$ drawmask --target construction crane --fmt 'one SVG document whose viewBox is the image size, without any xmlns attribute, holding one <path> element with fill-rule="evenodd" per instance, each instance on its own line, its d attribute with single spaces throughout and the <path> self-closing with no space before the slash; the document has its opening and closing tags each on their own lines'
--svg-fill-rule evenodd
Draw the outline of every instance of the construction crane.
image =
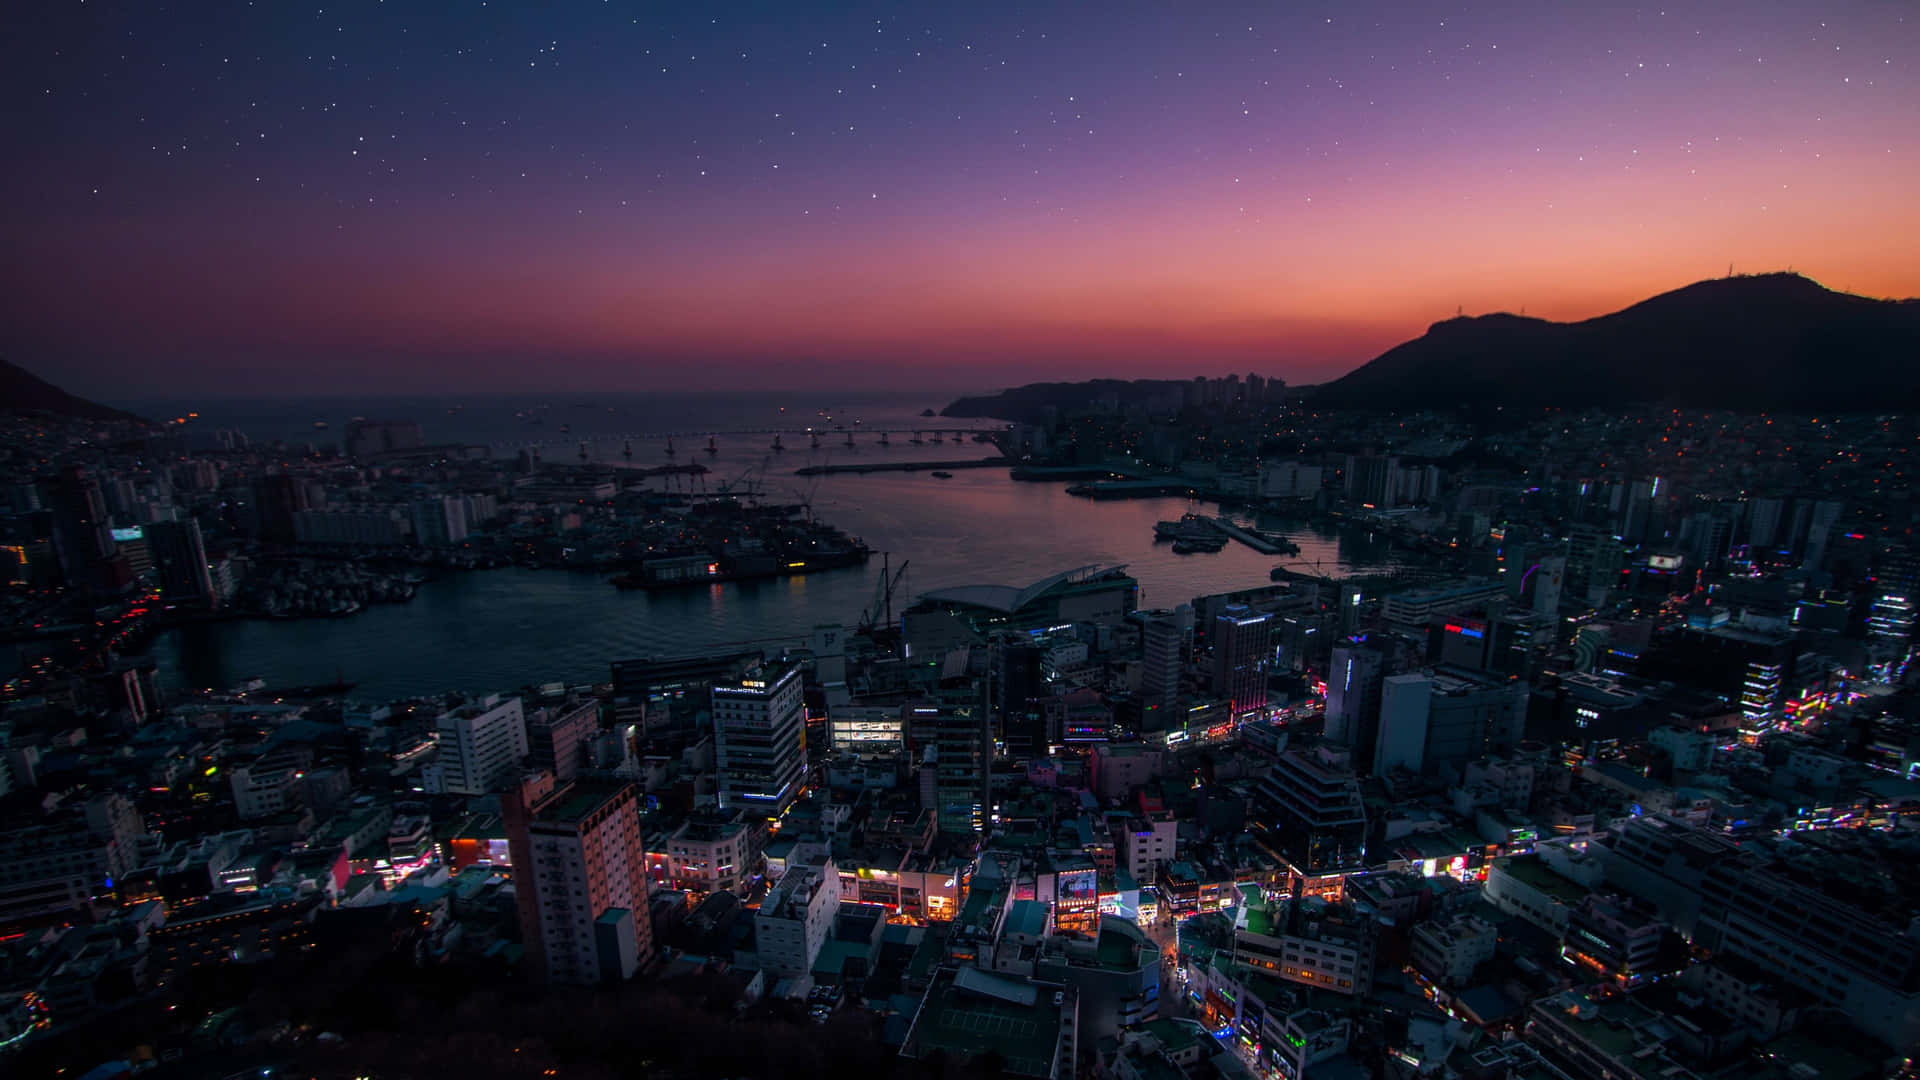
<svg viewBox="0 0 1920 1080">
<path fill-rule="evenodd" d="M 890 553 L 883 552 L 883 569 L 878 578 L 872 603 L 862 613 L 858 628 L 861 634 L 874 635 L 883 626 L 889 630 L 892 625 L 892 603 L 894 594 L 911 561 L 905 559 L 897 571 L 890 571 L 889 560 Z"/>
<path fill-rule="evenodd" d="M 753 478 L 756 472 L 763 472 L 764 463 L 759 466 L 749 466 L 730 482 L 715 485 L 715 495 L 737 497 L 742 494 L 750 496 L 756 494 Z"/>
<path fill-rule="evenodd" d="M 806 521 L 811 524 L 813 520 L 812 510 L 814 498 L 820 483 L 820 476 L 815 474 L 804 488 L 789 488 L 789 492 L 801 506 Z"/>
</svg>

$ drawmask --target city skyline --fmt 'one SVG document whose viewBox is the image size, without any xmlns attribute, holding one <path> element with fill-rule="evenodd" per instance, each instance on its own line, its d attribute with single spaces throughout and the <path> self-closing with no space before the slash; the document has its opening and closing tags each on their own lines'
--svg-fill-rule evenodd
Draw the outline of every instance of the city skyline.
<svg viewBox="0 0 1920 1080">
<path fill-rule="evenodd" d="M 1825 12 L 1794 4 L 1541 12 L 1516 4 L 1453 16 L 1393 3 L 1298 14 L 1130 10 L 1117 15 L 754 10 L 665 17 L 617 9 L 533 14 L 488 7 L 431 16 L 402 4 L 293 11 L 242 8 L 200 27 L 159 11 L 77 9 L 49 15 L 7 76 L 22 165 L 3 183 L 19 215 L 0 337 L 8 357 L 80 393 L 368 391 L 713 388 L 827 381 L 918 387 L 1261 371 L 1306 384 L 1339 375 L 1458 310 L 1584 319 L 1705 277 L 1793 268 L 1836 288 L 1876 296 L 1920 294 L 1920 276 L 1885 239 L 1920 227 L 1911 124 L 1920 26 L 1898 6 L 1861 3 Z"/>
</svg>

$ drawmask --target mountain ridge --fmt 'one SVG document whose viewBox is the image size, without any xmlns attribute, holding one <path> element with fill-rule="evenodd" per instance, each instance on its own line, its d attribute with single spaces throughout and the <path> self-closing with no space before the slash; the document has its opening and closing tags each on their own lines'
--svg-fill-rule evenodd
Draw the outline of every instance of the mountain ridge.
<svg viewBox="0 0 1920 1080">
<path fill-rule="evenodd" d="M 138 416 L 74 395 L 0 356 L 0 409 L 18 412 L 43 413 L 93 420 L 146 422 Z"/>
<path fill-rule="evenodd" d="M 1430 325 L 1426 334 L 1395 347 L 1340 378 L 1305 390 L 1315 404 L 1328 407 L 1433 408 L 1492 406 L 1604 407 L 1659 402 L 1716 408 L 1871 411 L 1920 407 L 1920 381 L 1912 377 L 1913 364 L 1920 359 L 1920 300 L 1880 300 L 1834 291 L 1798 274 L 1780 273 L 1705 280 L 1648 298 L 1615 312 L 1567 324 L 1506 313 L 1451 318 Z"/>
</svg>

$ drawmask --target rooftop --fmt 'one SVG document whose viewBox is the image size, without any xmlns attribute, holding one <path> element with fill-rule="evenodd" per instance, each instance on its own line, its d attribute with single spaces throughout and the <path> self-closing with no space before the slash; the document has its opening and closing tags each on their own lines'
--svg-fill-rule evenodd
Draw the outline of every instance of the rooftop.
<svg viewBox="0 0 1920 1080">
<path fill-rule="evenodd" d="M 1048 907 L 1044 902 L 1025 900 L 1017 901 L 1012 905 L 1004 927 L 1005 934 L 1022 934 L 1037 938 L 1045 935 L 1048 916 Z"/>
<path fill-rule="evenodd" d="M 1124 570 L 1124 564 L 1111 565 L 1089 564 L 1053 575 L 1022 588 L 993 584 L 978 584 L 931 591 L 924 594 L 921 600 L 983 608 L 1007 614 L 1016 613 L 1048 592 L 1064 586 L 1086 582 Z"/>
<path fill-rule="evenodd" d="M 1523 884 L 1566 904 L 1576 904 L 1591 891 L 1551 870 L 1537 855 L 1518 855 L 1496 859 L 1494 864 Z"/>
<path fill-rule="evenodd" d="M 1195 1021 L 1167 1018 L 1159 1018 L 1140 1025 L 1140 1029 L 1158 1041 L 1167 1053 L 1174 1054 L 1191 1047 L 1210 1037 L 1204 1027 Z"/>
<path fill-rule="evenodd" d="M 1534 1014 L 1567 1029 L 1613 1065 L 1629 1071 L 1621 1074 L 1652 1080 L 1697 1080 L 1697 1074 L 1678 1065 L 1660 1046 L 1680 1033 L 1665 1016 L 1624 995 L 1601 996 L 1601 990 L 1568 990 L 1533 1003 Z"/>
<path fill-rule="evenodd" d="M 568 825 L 580 823 L 629 790 L 631 785 L 623 781 L 581 780 L 566 788 L 536 811 L 536 821 L 541 824 L 559 824 Z"/>
<path fill-rule="evenodd" d="M 919 1058 L 937 1050 L 970 1058 L 991 1051 L 1000 1054 L 1007 1074 L 1041 1077 L 1050 1076 L 1059 1036 L 1059 1012 L 1032 984 L 999 977 L 972 968 L 940 972 L 931 985 L 917 1017 L 908 1043 Z"/>
</svg>

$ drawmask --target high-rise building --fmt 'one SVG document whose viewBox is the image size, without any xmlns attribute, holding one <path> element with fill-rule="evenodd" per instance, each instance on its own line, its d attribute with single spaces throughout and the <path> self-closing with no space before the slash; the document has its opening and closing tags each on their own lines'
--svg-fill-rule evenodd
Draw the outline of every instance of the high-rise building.
<svg viewBox="0 0 1920 1080">
<path fill-rule="evenodd" d="M 1772 729 L 1778 722 L 1782 683 L 1782 665 L 1763 658 L 1757 658 L 1748 662 L 1741 687 L 1742 732 L 1755 736 Z"/>
<path fill-rule="evenodd" d="M 1183 630 L 1173 613 L 1157 611 L 1147 615 L 1143 623 L 1143 662 L 1141 698 L 1143 710 L 1150 714 L 1156 710 L 1171 709 L 1178 704 L 1183 660 Z"/>
<path fill-rule="evenodd" d="M 217 605 L 218 598 L 215 592 L 203 536 L 197 520 L 188 518 L 182 521 L 156 522 L 144 527 L 145 538 L 160 578 L 160 595 L 164 604 L 211 607 Z"/>
<path fill-rule="evenodd" d="M 1882 642 L 1898 646 L 1912 638 L 1915 621 L 1915 603 L 1920 600 L 1920 562 L 1911 551 L 1903 547 L 1889 547 L 1879 552 L 1875 566 L 1875 579 L 1877 590 L 1869 613 L 1868 628 L 1870 635 Z"/>
<path fill-rule="evenodd" d="M 735 678 L 764 659 L 759 653 L 732 654 L 659 660 L 641 659 L 614 661 L 611 666 L 613 694 L 612 719 L 616 725 L 634 725 L 652 735 L 694 736 L 711 729 L 712 687 L 715 681 Z"/>
<path fill-rule="evenodd" d="M 996 700 L 995 719 L 997 735 L 1012 756 L 1030 757 L 1046 756 L 1052 738 L 1048 730 L 1045 702 L 1053 696 L 1045 671 L 1045 650 L 1030 642 L 995 643 L 988 654 L 997 671 L 994 688 Z"/>
<path fill-rule="evenodd" d="M 1398 466 L 1398 458 L 1375 455 L 1349 455 L 1345 463 L 1345 488 L 1347 497 L 1350 501 L 1377 507 L 1385 507 L 1391 504 L 1393 475 Z"/>
<path fill-rule="evenodd" d="M 1824 566 L 1827 551 L 1834 530 L 1844 510 L 1844 504 L 1837 500 L 1821 500 L 1814 503 L 1809 519 L 1808 530 L 1805 540 L 1802 563 L 1804 568 L 1817 570 Z"/>
<path fill-rule="evenodd" d="M 527 960 L 535 979 L 551 983 L 589 985 L 628 979 L 651 960 L 653 951 L 647 895 L 646 854 L 642 841 L 636 788 L 630 783 L 586 779 L 554 790 L 547 774 L 537 774 L 535 781 L 502 795 L 502 813 L 508 832 Z"/>
<path fill-rule="evenodd" d="M 52 534 L 54 549 L 69 588 L 87 597 L 104 597 L 122 590 L 131 580 L 131 572 L 124 558 L 118 555 L 100 482 L 83 466 L 74 465 L 63 470 L 51 483 L 47 501 L 52 509 Z"/>
<path fill-rule="evenodd" d="M 516 773 L 528 752 L 527 731 L 521 699 L 495 694 L 444 712 L 437 720 L 438 753 L 424 773 L 428 792 L 476 796 L 497 790 Z"/>
<path fill-rule="evenodd" d="M 1328 878 L 1364 866 L 1367 820 L 1360 786 L 1347 755 L 1337 748 L 1322 746 L 1280 753 L 1271 771 L 1257 782 L 1254 792 L 1256 836 L 1278 857 L 1285 860 L 1296 876 L 1302 879 Z"/>
<path fill-rule="evenodd" d="M 911 706 L 907 712 L 907 723 L 916 756 L 933 772 L 933 792 L 938 831 L 959 836 L 973 836 L 983 831 L 989 802 L 992 755 L 991 732 L 983 710 L 973 705 Z"/>
<path fill-rule="evenodd" d="M 771 819 L 780 817 L 805 787 L 807 764 L 801 673 L 797 665 L 769 664 L 750 670 L 740 678 L 716 680 L 711 687 L 719 804 L 726 811 L 747 809 Z"/>
<path fill-rule="evenodd" d="M 1470 677 L 1465 671 L 1440 671 L 1389 676 L 1383 681 L 1379 740 L 1372 766 L 1373 775 L 1383 776 L 1395 768 L 1404 768 L 1418 775 L 1430 775 L 1445 765 L 1462 766 L 1497 746 L 1510 746 L 1518 742 L 1524 725 L 1526 684 Z"/>
<path fill-rule="evenodd" d="M 1763 497 L 1750 500 L 1748 506 L 1747 544 L 1754 558 L 1758 559 L 1762 553 L 1771 550 L 1778 535 L 1785 501 L 1777 497 Z"/>
<path fill-rule="evenodd" d="M 1373 644 L 1351 640 L 1334 647 L 1327 679 L 1327 693 L 1324 717 L 1324 734 L 1329 741 L 1352 751 L 1357 761 L 1372 762 L 1378 737 L 1381 690 L 1388 666 L 1385 651 Z"/>
<path fill-rule="evenodd" d="M 1532 609 L 1537 613 L 1550 616 L 1558 613 L 1564 586 L 1568 561 L 1565 555 L 1553 555 L 1541 558 L 1526 574 L 1532 578 L 1533 592 Z"/>
<path fill-rule="evenodd" d="M 297 539 L 295 514 L 311 509 L 307 502 L 305 486 L 294 477 L 284 473 L 274 473 L 256 478 L 252 485 L 257 534 L 262 541 L 289 545 Z"/>
<path fill-rule="evenodd" d="M 529 765 L 553 772 L 556 782 L 563 784 L 571 782 L 579 772 L 585 759 L 588 743 L 599 730 L 599 706 L 597 700 L 590 699 L 537 709 L 527 717 L 527 734 Z"/>
<path fill-rule="evenodd" d="M 1593 525 L 1575 525 L 1569 531 L 1567 574 L 1569 591 L 1584 601 L 1596 604 L 1602 602 L 1610 589 L 1617 587 L 1624 557 L 1621 541 L 1607 529 Z"/>
<path fill-rule="evenodd" d="M 1215 620 L 1211 633 L 1214 658 L 1214 693 L 1229 699 L 1234 716 L 1263 711 L 1267 703 L 1267 681 L 1272 658 L 1271 637 L 1271 613 L 1255 613 L 1244 605 L 1229 605 Z"/>
<path fill-rule="evenodd" d="M 459 496 L 439 495 L 416 499 L 410 506 L 412 531 L 416 545 L 428 547 L 450 547 L 466 541 L 468 533 L 465 502 Z"/>
</svg>

